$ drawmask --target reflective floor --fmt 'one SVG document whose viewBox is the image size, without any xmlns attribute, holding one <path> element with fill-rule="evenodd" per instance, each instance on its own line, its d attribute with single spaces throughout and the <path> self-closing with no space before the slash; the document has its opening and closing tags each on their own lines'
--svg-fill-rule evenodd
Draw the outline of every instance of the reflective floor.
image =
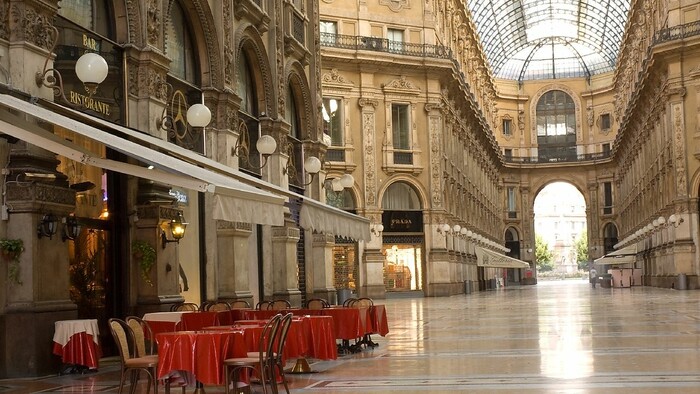
<svg viewBox="0 0 700 394">
<path fill-rule="evenodd" d="M 372 337 L 381 346 L 327 362 L 311 362 L 316 373 L 288 376 L 293 393 L 452 393 L 456 392 L 483 393 L 700 393 L 700 292 L 638 287 L 630 289 L 591 289 L 586 281 L 574 281 L 542 282 L 535 286 L 515 287 L 445 298 L 395 299 L 381 300 L 387 307 L 390 331 L 386 338 Z M 87 375 L 51 376 L 33 379 L 0 381 L 0 392 L 115 392 L 118 379 L 116 359 L 103 359 L 99 372 Z M 223 387 L 206 387 L 206 393 L 222 393 Z M 147 391 L 141 384 L 139 392 Z"/>
</svg>

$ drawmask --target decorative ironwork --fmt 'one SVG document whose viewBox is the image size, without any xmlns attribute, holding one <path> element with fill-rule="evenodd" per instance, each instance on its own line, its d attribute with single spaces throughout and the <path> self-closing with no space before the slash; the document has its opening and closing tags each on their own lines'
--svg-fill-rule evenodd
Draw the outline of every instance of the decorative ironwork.
<svg viewBox="0 0 700 394">
<path fill-rule="evenodd" d="M 294 38 L 303 46 L 305 46 L 305 33 L 304 35 L 305 26 L 303 18 L 297 14 L 293 12 L 293 20 L 292 33 Z"/>
<path fill-rule="evenodd" d="M 394 159 L 394 164 L 407 165 L 412 165 L 413 163 L 413 153 L 411 152 L 395 152 L 393 153 Z"/>
<path fill-rule="evenodd" d="M 610 158 L 611 154 L 610 152 L 596 152 L 598 153 L 576 154 L 570 154 L 551 156 L 504 156 L 504 161 L 507 163 L 523 163 L 525 164 L 530 163 L 534 164 L 541 163 L 576 162 L 581 162 L 602 160 Z"/>
<path fill-rule="evenodd" d="M 656 44 L 695 36 L 700 34 L 700 21 L 696 21 L 688 23 L 663 29 L 659 30 L 656 34 L 654 38 L 654 44 Z"/>
<path fill-rule="evenodd" d="M 452 52 L 450 48 L 442 45 L 421 44 L 393 41 L 386 39 L 374 37 L 343 35 L 330 33 L 321 33 L 321 45 L 331 47 L 359 50 L 368 50 L 414 56 L 450 59 L 452 58 Z"/>
</svg>

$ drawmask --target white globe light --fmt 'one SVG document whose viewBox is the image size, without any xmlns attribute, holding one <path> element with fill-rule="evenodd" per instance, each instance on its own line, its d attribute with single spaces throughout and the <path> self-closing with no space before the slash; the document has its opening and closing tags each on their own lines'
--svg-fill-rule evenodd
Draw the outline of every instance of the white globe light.
<svg viewBox="0 0 700 394">
<path fill-rule="evenodd" d="M 473 234 L 471 230 L 467 230 L 466 232 L 466 236 L 470 238 L 474 235 Z"/>
<path fill-rule="evenodd" d="M 383 232 L 384 228 L 383 224 L 378 224 L 376 228 L 378 232 Z"/>
<path fill-rule="evenodd" d="M 105 80 L 108 73 L 109 67 L 105 59 L 98 54 L 89 52 L 81 56 L 77 61 L 75 65 L 76 76 L 84 83 L 99 84 Z"/>
<path fill-rule="evenodd" d="M 460 232 L 461 234 L 461 235 L 465 236 L 467 234 L 468 230 L 464 227 L 463 227 Z"/>
<path fill-rule="evenodd" d="M 340 181 L 341 185 L 345 188 L 351 188 L 354 184 L 354 179 L 352 175 L 350 174 L 345 174 L 340 177 Z"/>
<path fill-rule="evenodd" d="M 666 219 L 662 216 L 660 216 L 657 220 L 660 226 L 661 224 L 662 226 L 666 223 Z"/>
<path fill-rule="evenodd" d="M 310 156 L 305 159 L 304 166 L 306 172 L 310 174 L 316 174 L 320 171 L 322 164 L 318 158 L 313 156 Z"/>
<path fill-rule="evenodd" d="M 443 223 L 441 227 L 443 232 L 448 232 L 450 230 L 450 226 L 446 223 Z"/>
<path fill-rule="evenodd" d="M 191 126 L 196 127 L 206 127 L 210 123 L 211 119 L 211 111 L 203 104 L 199 103 L 191 106 L 189 108 L 186 115 L 187 117 L 187 121 Z"/>
<path fill-rule="evenodd" d="M 331 187 L 333 191 L 337 193 L 343 191 L 344 188 L 343 187 L 339 179 L 333 179 L 331 182 Z"/>
<path fill-rule="evenodd" d="M 268 135 L 262 135 L 257 139 L 256 147 L 259 153 L 263 155 L 271 155 L 276 149 L 277 145 L 276 141 L 272 136 Z"/>
<path fill-rule="evenodd" d="M 459 233 L 461 230 L 461 226 L 457 224 L 456 223 L 453 227 L 453 230 L 455 233 Z"/>
</svg>

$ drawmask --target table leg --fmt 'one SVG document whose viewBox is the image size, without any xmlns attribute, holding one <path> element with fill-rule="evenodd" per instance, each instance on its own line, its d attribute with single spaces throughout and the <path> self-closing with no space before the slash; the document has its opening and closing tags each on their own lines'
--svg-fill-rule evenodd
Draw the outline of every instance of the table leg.
<svg viewBox="0 0 700 394">
<path fill-rule="evenodd" d="M 195 394 L 205 394 L 205 392 L 203 384 L 201 382 L 197 381 L 196 383 L 196 387 L 194 391 Z"/>
<path fill-rule="evenodd" d="M 308 363 L 307 359 L 305 357 L 301 357 L 297 359 L 296 363 L 292 369 L 288 372 L 287 373 L 296 374 L 313 373 L 317 371 L 312 371 L 309 364 Z"/>
</svg>

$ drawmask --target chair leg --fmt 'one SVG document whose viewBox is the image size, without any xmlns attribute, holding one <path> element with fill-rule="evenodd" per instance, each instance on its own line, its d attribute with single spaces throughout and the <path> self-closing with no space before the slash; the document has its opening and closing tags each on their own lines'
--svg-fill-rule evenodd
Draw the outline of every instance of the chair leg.
<svg viewBox="0 0 700 394">
<path fill-rule="evenodd" d="M 139 376 L 138 375 L 138 370 L 131 370 L 130 383 L 130 391 L 128 391 L 132 394 L 135 394 L 136 392 L 137 385 Z"/>
<path fill-rule="evenodd" d="M 291 394 L 289 390 L 288 385 L 284 371 L 284 367 L 282 363 L 282 359 L 278 360 L 277 367 L 279 371 L 280 376 L 286 392 L 287 394 Z"/>
<path fill-rule="evenodd" d="M 121 394 L 125 383 L 126 377 L 126 371 L 122 369 L 120 377 L 120 381 L 118 390 L 118 394 Z"/>
</svg>

